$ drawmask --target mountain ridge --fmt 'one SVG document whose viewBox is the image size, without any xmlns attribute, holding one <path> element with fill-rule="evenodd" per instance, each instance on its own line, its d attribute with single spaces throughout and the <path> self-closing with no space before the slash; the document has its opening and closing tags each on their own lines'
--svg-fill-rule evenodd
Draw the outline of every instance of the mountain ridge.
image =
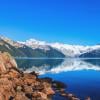
<svg viewBox="0 0 100 100">
<path fill-rule="evenodd" d="M 35 39 L 28 39 L 30 40 L 26 40 L 25 42 L 18 42 L 24 44 L 25 44 L 33 48 L 33 49 L 38 48 L 45 49 L 49 46 L 51 46 L 51 47 L 56 49 L 57 50 L 61 52 L 67 57 L 81 57 L 81 55 L 83 55 L 89 52 L 93 52 L 91 51 L 100 49 L 100 45 L 87 46 L 79 45 L 72 45 L 60 43 L 55 42 L 57 43 L 48 43 L 44 41 L 39 41 Z"/>
<path fill-rule="evenodd" d="M 34 49 L 31 47 L 21 43 L 17 42 L 5 37 L 1 36 L 0 37 L 0 51 L 5 52 L 3 51 L 9 52 L 12 56 L 17 57 L 48 57 L 46 58 L 51 57 L 65 57 L 64 54 L 63 54 L 57 50 L 49 46 L 48 45 L 48 49 L 47 50 L 39 48 L 35 49 L 37 48 Z M 51 52 L 53 53 L 50 53 Z"/>
<path fill-rule="evenodd" d="M 2 36 L 0 36 L 0 51 L 7 51 L 12 54 L 12 55 L 16 57 L 16 56 L 21 57 L 48 57 L 46 58 L 51 57 L 61 57 L 59 58 L 68 57 L 100 57 L 100 52 L 99 54 L 100 49 L 100 45 L 88 46 L 76 45 L 72 45 L 60 43 L 48 43 L 44 41 L 40 41 L 35 39 L 31 39 L 24 41 L 26 42 L 20 41 L 14 41 L 6 37 Z M 94 52 L 97 51 L 99 52 Z"/>
</svg>

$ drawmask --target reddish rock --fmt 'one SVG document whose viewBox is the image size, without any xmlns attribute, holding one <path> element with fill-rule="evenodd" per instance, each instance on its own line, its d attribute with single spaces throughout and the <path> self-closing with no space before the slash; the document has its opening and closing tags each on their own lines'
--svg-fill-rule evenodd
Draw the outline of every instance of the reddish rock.
<svg viewBox="0 0 100 100">
<path fill-rule="evenodd" d="M 15 91 L 13 87 L 14 86 L 12 81 L 10 81 L 6 78 L 1 78 L 0 81 L 0 93 L 4 95 L 4 97 L 8 98 L 6 97 L 10 98 L 8 97 L 13 96 L 15 95 Z"/>
<path fill-rule="evenodd" d="M 21 92 L 17 92 L 15 97 L 13 98 L 16 100 L 30 100 L 26 97 L 25 93 Z"/>
<path fill-rule="evenodd" d="M 33 89 L 32 86 L 30 86 L 24 85 L 23 90 L 26 94 L 32 94 L 33 93 Z"/>
<path fill-rule="evenodd" d="M 44 88 L 44 93 L 48 94 L 46 95 L 52 95 L 56 93 L 52 90 L 51 86 L 52 85 L 46 82 L 43 82 Z"/>
<path fill-rule="evenodd" d="M 47 98 L 47 94 L 41 92 L 37 92 L 40 94 L 42 100 L 47 100 L 48 96 Z"/>
<path fill-rule="evenodd" d="M 54 94 L 54 92 L 51 87 L 50 83 L 46 82 L 43 81 L 43 82 L 36 76 L 38 76 L 35 72 L 31 73 L 24 73 L 20 71 L 17 69 L 17 65 L 14 59 L 7 53 L 0 53 L 0 100 L 48 100 L 48 96 L 52 94 Z"/>
<path fill-rule="evenodd" d="M 0 100 L 5 100 L 5 99 L 2 93 L 0 93 Z"/>
</svg>

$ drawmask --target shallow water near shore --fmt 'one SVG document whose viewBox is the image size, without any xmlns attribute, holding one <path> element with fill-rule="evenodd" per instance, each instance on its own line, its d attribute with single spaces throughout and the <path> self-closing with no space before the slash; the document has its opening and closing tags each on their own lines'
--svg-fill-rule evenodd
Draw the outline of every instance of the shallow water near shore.
<svg viewBox="0 0 100 100">
<path fill-rule="evenodd" d="M 91 59 L 90 58 L 86 59 L 68 59 L 50 59 L 30 59 L 22 58 L 18 59 L 18 57 L 16 60 L 20 69 L 26 72 L 36 71 L 36 72 L 40 73 L 40 77 L 50 77 L 56 80 L 60 81 L 64 83 L 69 86 L 66 88 L 66 92 L 67 91 L 74 94 L 79 97 L 83 99 L 80 100 L 84 100 L 85 98 L 85 97 L 89 96 L 93 99 L 91 100 L 100 100 L 100 60 L 99 58 Z M 56 94 L 53 98 L 53 100 L 66 100 L 66 99 L 57 95 Z"/>
</svg>

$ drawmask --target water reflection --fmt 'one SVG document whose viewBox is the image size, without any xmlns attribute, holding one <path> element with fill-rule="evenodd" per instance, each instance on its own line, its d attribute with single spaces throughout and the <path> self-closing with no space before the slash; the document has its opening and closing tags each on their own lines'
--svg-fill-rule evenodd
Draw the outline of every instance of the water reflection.
<svg viewBox="0 0 100 100">
<path fill-rule="evenodd" d="M 84 59 L 84 61 L 92 64 L 96 66 L 100 66 L 100 59 Z"/>
<path fill-rule="evenodd" d="M 50 73 L 57 73 L 70 71 L 83 70 L 98 70 L 99 72 L 100 68 L 100 59 L 16 59 L 17 62 L 20 69 L 25 71 L 30 72 L 34 70 L 35 71 L 41 74 Z"/>
<path fill-rule="evenodd" d="M 66 90 L 71 92 L 81 98 L 85 98 L 85 97 L 89 96 L 93 99 L 91 100 L 100 100 L 100 72 L 99 74 L 100 68 L 100 59 L 80 59 L 76 58 L 78 59 L 16 59 L 17 62 L 20 69 L 28 72 L 35 71 L 43 75 L 40 75 L 40 77 L 50 77 L 54 79 L 55 80 L 61 81 L 67 85 L 68 85 L 68 89 L 67 87 Z M 57 98 L 53 98 L 53 100 L 59 100 L 59 96 L 55 97 Z M 67 99 L 62 99 L 65 100 Z M 83 100 L 85 99 L 80 99 Z"/>
</svg>

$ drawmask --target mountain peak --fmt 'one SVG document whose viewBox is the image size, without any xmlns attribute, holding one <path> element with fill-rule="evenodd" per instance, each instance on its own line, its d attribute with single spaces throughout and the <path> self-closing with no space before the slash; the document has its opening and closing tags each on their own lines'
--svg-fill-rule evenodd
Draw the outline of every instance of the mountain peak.
<svg viewBox="0 0 100 100">
<path fill-rule="evenodd" d="M 9 38 L 2 35 L 0 35 L 0 39 L 6 42 L 6 43 L 10 43 L 9 44 L 18 48 L 18 47 L 22 47 L 24 45 L 17 42 L 10 39 Z"/>
<path fill-rule="evenodd" d="M 28 40 L 26 40 L 27 45 L 28 44 L 33 44 L 42 45 L 46 45 L 46 42 L 44 41 L 40 41 L 32 38 Z"/>
<path fill-rule="evenodd" d="M 28 46 L 32 48 L 33 49 L 37 49 L 37 48 L 46 50 L 50 50 L 50 46 L 48 45 L 49 44 L 44 41 L 40 41 L 32 38 L 28 40 L 24 41 L 26 42 L 21 42 L 19 41 L 17 42 Z"/>
<path fill-rule="evenodd" d="M 8 40 L 12 40 L 2 35 L 0 35 L 0 39 L 7 41 Z"/>
</svg>

